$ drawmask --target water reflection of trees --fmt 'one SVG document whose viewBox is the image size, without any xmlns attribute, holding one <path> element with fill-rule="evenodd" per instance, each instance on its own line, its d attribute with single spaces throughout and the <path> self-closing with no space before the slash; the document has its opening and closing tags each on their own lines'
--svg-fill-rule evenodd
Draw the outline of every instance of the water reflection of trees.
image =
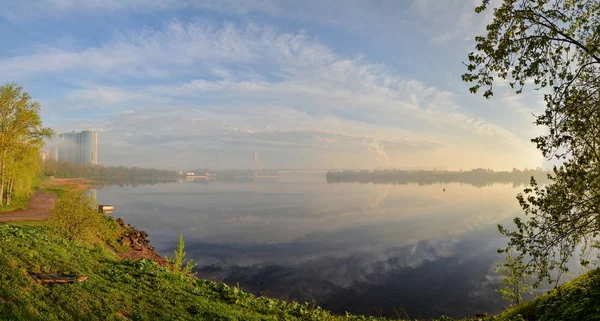
<svg viewBox="0 0 600 321">
<path fill-rule="evenodd" d="M 43 162 L 43 171 L 45 175 L 69 178 L 82 178 L 115 182 L 150 181 L 175 180 L 179 178 L 177 171 L 149 168 L 116 166 L 107 166 L 86 164 L 52 160 L 49 159 Z"/>
<path fill-rule="evenodd" d="M 95 188 L 100 188 L 113 186 L 124 187 L 138 187 L 148 185 L 152 185 L 170 183 L 175 183 L 179 180 L 171 179 L 131 179 L 127 180 L 113 179 L 109 179 L 107 180 L 97 181 L 91 184 Z"/>
<path fill-rule="evenodd" d="M 451 183 L 459 183 L 472 185 L 478 187 L 490 186 L 497 183 L 511 184 L 515 187 L 525 185 L 529 185 L 532 177 L 539 183 L 543 184 L 548 182 L 548 172 L 544 172 L 540 170 L 527 170 L 497 171 L 478 169 L 469 171 L 410 171 L 394 170 L 372 171 L 367 170 L 355 171 L 331 171 L 326 174 L 327 183 L 341 183 L 382 184 L 405 185 L 410 184 L 427 185 Z"/>
<path fill-rule="evenodd" d="M 130 187 L 136 187 L 144 185 L 153 185 L 161 183 L 170 183 L 179 181 L 180 177 L 176 171 L 150 168 L 130 167 L 118 166 L 120 167 L 85 164 L 54 160 L 48 159 L 43 164 L 43 170 L 45 175 L 67 178 L 84 178 L 94 180 L 93 187 L 100 188 L 109 186 Z"/>
</svg>

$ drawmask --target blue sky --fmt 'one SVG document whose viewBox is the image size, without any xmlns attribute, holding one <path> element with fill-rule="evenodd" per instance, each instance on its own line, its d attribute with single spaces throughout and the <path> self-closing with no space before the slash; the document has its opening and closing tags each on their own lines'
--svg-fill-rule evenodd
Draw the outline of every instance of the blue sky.
<svg viewBox="0 0 600 321">
<path fill-rule="evenodd" d="M 109 165 L 131 165 L 173 168 L 251 168 L 253 151 L 258 151 L 264 168 L 309 168 L 442 167 L 454 169 L 479 167 L 482 158 L 486 168 L 541 167 L 543 160 L 529 139 L 542 132 L 532 124 L 533 114 L 543 110 L 542 95 L 531 88 L 519 96 L 499 82 L 495 98 L 488 100 L 468 93 L 468 85 L 460 81 L 466 54 L 474 49 L 474 36 L 483 32 L 492 12 L 476 15 L 473 10 L 479 1 L 463 0 L 362 1 L 298 1 L 244 0 L 234 1 L 132 0 L 78 1 L 68 0 L 0 1 L 0 83 L 16 81 L 42 103 L 44 123 L 60 132 L 93 128 L 99 130 L 99 162 Z"/>
</svg>

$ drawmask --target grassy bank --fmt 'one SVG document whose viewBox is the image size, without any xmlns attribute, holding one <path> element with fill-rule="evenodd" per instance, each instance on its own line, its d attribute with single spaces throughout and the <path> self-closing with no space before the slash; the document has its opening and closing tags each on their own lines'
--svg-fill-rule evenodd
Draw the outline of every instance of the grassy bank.
<svg viewBox="0 0 600 321">
<path fill-rule="evenodd" d="M 0 319 L 5 320 L 386 320 L 359 316 L 335 316 L 308 303 L 289 303 L 267 298 L 259 298 L 227 285 L 169 272 L 154 261 L 146 260 L 122 260 L 103 245 L 84 245 L 56 236 L 46 223 L 16 223 L 0 224 Z M 600 270 L 595 270 L 518 308 L 486 320 L 599 320 L 600 314 Z M 41 274 L 48 275 L 59 275 L 65 278 L 87 277 L 86 281 L 62 284 L 42 284 L 34 278 Z M 453 320 L 448 317 L 439 320 Z"/>
<path fill-rule="evenodd" d="M 600 320 L 600 269 L 595 269 L 529 302 L 523 304 L 517 308 L 507 311 L 498 316 L 497 320 L 531 320 L 548 321 L 552 320 L 571 321 Z"/>
<path fill-rule="evenodd" d="M 66 234 L 60 224 L 69 224 L 55 218 L 44 222 L 20 222 L 0 223 L 0 320 L 387 320 L 382 318 L 347 315 L 336 316 L 310 303 L 291 303 L 263 297 L 258 298 L 237 288 L 179 273 L 173 273 L 153 260 L 141 259 L 124 259 L 127 247 L 120 243 L 122 237 L 132 232 L 112 219 L 96 212 L 93 208 L 76 204 L 88 217 L 94 214 L 93 224 L 79 226 L 83 229 L 74 235 Z M 517 308 L 493 317 L 476 317 L 468 320 L 600 320 L 600 270 L 595 270 Z M 71 212 L 73 203 L 82 201 L 65 192 L 64 187 L 51 187 L 61 196 L 55 208 Z M 450 321 L 454 319 L 443 317 L 438 320 Z"/>
<path fill-rule="evenodd" d="M 21 320 L 220 320 L 364 320 L 364 317 L 337 317 L 309 304 L 290 303 L 266 298 L 258 298 L 226 285 L 169 272 L 154 261 L 146 260 L 120 260 L 118 256 L 99 244 L 94 246 L 84 245 L 58 237 L 44 224 L 27 223 L 0 224 L 0 319 Z M 51 285 L 36 281 L 36 275 L 59 276 L 64 279 L 86 276 L 86 281 Z"/>
<path fill-rule="evenodd" d="M 0 213 L 13 211 L 27 208 L 29 201 L 34 193 L 39 192 L 59 195 L 68 188 L 73 188 L 84 189 L 95 183 L 94 181 L 80 178 L 51 178 L 47 176 L 38 176 L 34 182 L 32 190 L 28 193 L 19 195 L 12 198 L 10 205 L 3 204 L 0 208 Z"/>
<path fill-rule="evenodd" d="M 75 194 L 67 192 L 64 187 L 47 187 L 60 195 L 50 221 L 40 222 L 20 222 L 0 223 L 0 320 L 359 320 L 376 319 L 359 316 L 335 316 L 309 303 L 289 303 L 267 298 L 257 298 L 237 288 L 170 271 L 153 260 L 141 259 L 122 259 L 122 254 L 128 249 L 118 242 L 129 231 L 111 218 L 98 213 Z M 57 216 L 56 211 L 62 209 L 66 212 L 80 213 L 65 216 L 77 221 L 82 213 L 94 223 L 79 225 L 77 232 L 74 225 Z"/>
</svg>

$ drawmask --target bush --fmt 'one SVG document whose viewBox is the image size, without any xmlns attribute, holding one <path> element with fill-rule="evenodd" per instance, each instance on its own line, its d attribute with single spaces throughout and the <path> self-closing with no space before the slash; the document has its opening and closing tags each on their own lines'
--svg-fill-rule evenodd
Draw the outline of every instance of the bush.
<svg viewBox="0 0 600 321">
<path fill-rule="evenodd" d="M 50 212 L 50 226 L 61 236 L 71 241 L 90 244 L 96 243 L 105 242 L 112 238 L 117 231 L 116 224 L 112 224 L 111 220 L 95 208 L 94 203 L 91 198 L 87 197 L 83 190 L 72 189 L 68 189 L 61 194 L 57 200 L 55 206 Z"/>
<path fill-rule="evenodd" d="M 181 273 L 185 275 L 189 276 L 193 275 L 193 269 L 196 265 L 192 261 L 185 258 L 186 254 L 184 250 L 184 244 L 183 237 L 180 233 L 178 245 L 175 251 L 174 249 L 174 256 L 166 256 L 165 258 L 167 262 L 168 267 L 171 272 Z"/>
</svg>

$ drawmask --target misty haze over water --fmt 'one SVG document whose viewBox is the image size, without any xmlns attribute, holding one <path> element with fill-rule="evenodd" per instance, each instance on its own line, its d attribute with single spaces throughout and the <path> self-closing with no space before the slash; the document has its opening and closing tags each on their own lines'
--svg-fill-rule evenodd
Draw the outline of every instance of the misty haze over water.
<svg viewBox="0 0 600 321">
<path fill-rule="evenodd" d="M 444 314 L 459 317 L 485 312 L 498 313 L 505 304 L 496 291 L 499 280 L 494 267 L 500 256 L 495 251 L 507 244 L 495 228 L 498 223 L 507 223 L 522 212 L 514 196 L 523 188 L 509 183 L 478 187 L 469 184 L 447 183 L 420 186 L 416 184 L 396 185 L 345 183 L 327 184 L 324 172 L 282 172 L 279 180 L 254 184 L 250 181 L 185 182 L 128 187 L 108 187 L 98 190 L 98 200 L 116 205 L 114 215 L 149 233 L 152 245 L 163 255 L 171 254 L 180 233 L 185 237 L 187 254 L 198 264 L 197 271 L 200 277 L 239 285 L 246 291 L 289 300 L 309 301 L 315 299 L 318 304 L 335 312 L 378 314 L 379 307 L 385 315 L 396 316 L 395 310 L 405 309 L 411 318 L 434 317 Z"/>
</svg>

